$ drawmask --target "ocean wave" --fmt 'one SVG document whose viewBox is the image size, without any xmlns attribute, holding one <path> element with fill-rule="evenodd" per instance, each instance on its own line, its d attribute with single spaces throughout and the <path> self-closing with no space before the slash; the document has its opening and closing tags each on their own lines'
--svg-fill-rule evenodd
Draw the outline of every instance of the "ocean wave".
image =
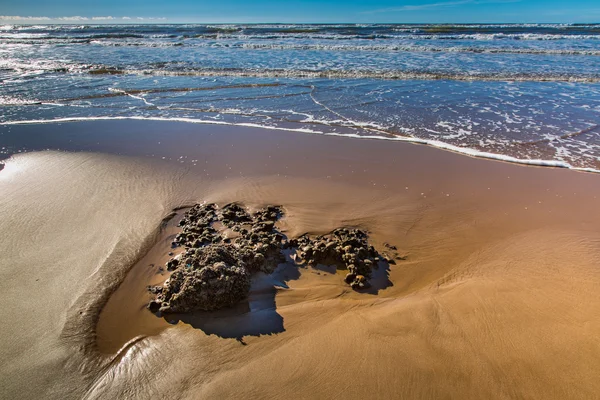
<svg viewBox="0 0 600 400">
<path fill-rule="evenodd" d="M 136 39 L 152 38 L 152 35 L 147 35 L 135 33 L 99 33 L 83 35 L 52 35 L 49 33 L 40 32 L 42 33 L 0 33 L 0 39 L 11 40 L 16 41 L 20 39 L 26 39 L 35 40 L 39 42 L 44 42 L 47 40 L 80 40 L 103 39 L 123 39 L 138 38 Z M 178 37 L 176 35 L 172 37 Z"/>
<path fill-rule="evenodd" d="M 14 97 L 10 96 L 0 95 L 0 106 L 13 106 L 32 105 L 41 104 L 41 102 L 36 100 L 17 98 L 19 97 Z"/>
<path fill-rule="evenodd" d="M 491 159 L 506 162 L 533 166 L 563 168 L 594 173 L 600 173 L 598 169 L 576 167 L 564 161 L 557 160 L 529 159 L 519 158 L 509 155 L 487 152 L 472 148 L 461 147 L 440 141 L 404 136 L 367 135 L 322 131 L 305 128 L 292 128 L 264 125 L 253 123 L 240 123 L 211 120 L 205 120 L 190 118 L 148 117 L 138 116 L 99 116 L 97 117 L 71 117 L 50 119 L 26 120 L 21 120 L 0 122 L 0 126 L 60 123 L 95 121 L 126 120 L 159 121 L 184 122 L 184 123 L 237 126 L 296 132 L 359 139 L 371 139 L 399 141 L 432 146 L 440 149 L 473 157 Z"/>
<path fill-rule="evenodd" d="M 326 51 L 371 52 L 423 52 L 446 53 L 505 54 L 545 55 L 566 56 L 575 55 L 588 56 L 600 56 L 600 49 L 550 48 L 515 47 L 455 46 L 440 46 L 393 44 L 368 45 L 342 44 L 293 44 L 271 43 L 232 43 L 224 41 L 197 42 L 181 41 L 132 40 L 122 41 L 94 39 L 56 38 L 44 38 L 44 44 L 88 44 L 111 47 L 136 47 L 159 48 L 179 47 L 224 49 L 267 50 L 302 51 Z M 0 36 L 0 43 L 9 43 L 15 45 L 33 45 L 40 44 L 39 40 L 24 39 L 5 41 Z"/>
<path fill-rule="evenodd" d="M 94 26 L 88 25 L 64 25 L 60 24 L 58 25 L 8 25 L 12 28 L 9 30 L 26 31 L 34 30 L 57 31 L 70 31 L 87 29 L 94 28 Z M 107 25 L 96 25 L 95 28 L 105 27 Z"/>
<path fill-rule="evenodd" d="M 316 32 L 346 34 L 406 32 L 435 33 L 540 33 L 578 33 L 585 32 L 600 33 L 600 24 L 180 24 L 114 24 L 68 25 L 41 24 L 35 25 L 3 24 L 1 30 L 26 31 L 79 31 L 84 30 L 102 32 L 111 32 L 124 30 L 151 33 L 180 32 L 231 32 L 242 31 L 250 33 L 277 33 Z"/>
<path fill-rule="evenodd" d="M 206 77 L 221 76 L 265 78 L 314 78 L 341 79 L 370 79 L 393 80 L 449 80 L 472 81 L 523 81 L 546 82 L 565 82 L 596 83 L 600 82 L 600 75 L 586 76 L 576 76 L 561 74 L 496 73 L 460 73 L 417 71 L 386 71 L 364 70 L 312 70 L 290 69 L 239 69 L 233 68 L 211 69 L 195 69 L 191 68 L 177 69 L 122 69 L 107 67 L 93 67 L 87 69 L 90 74 L 124 74 L 166 76 L 201 76 Z"/>
<path fill-rule="evenodd" d="M 428 30 L 397 28 L 380 32 L 371 30 L 361 32 L 352 30 L 346 32 L 335 30 L 322 31 L 314 28 L 299 28 L 284 30 L 268 30 L 233 28 L 205 28 L 200 31 L 172 30 L 165 31 L 155 30 L 146 31 L 138 30 L 132 30 L 128 32 L 96 32 L 87 30 L 74 33 L 49 30 L 34 30 L 28 31 L 4 29 L 0 31 L 0 38 L 6 40 L 14 40 L 27 39 L 43 41 L 50 39 L 61 39 L 65 40 L 82 39 L 128 39 L 132 38 L 145 39 L 217 40 L 288 40 L 292 39 L 305 40 L 347 41 L 352 40 L 397 40 L 420 41 L 427 40 L 436 41 L 459 41 L 463 40 L 482 41 L 569 41 L 600 40 L 600 28 L 595 32 L 568 33 L 559 31 L 555 32 L 471 32 L 467 33 L 455 32 L 441 32 Z"/>
<path fill-rule="evenodd" d="M 454 46 L 449 47 L 437 46 L 409 45 L 341 45 L 305 44 L 282 44 L 238 43 L 225 45 L 218 43 L 199 45 L 202 47 L 213 47 L 238 48 L 258 50 L 298 50 L 313 51 L 317 50 L 332 51 L 361 51 L 384 52 L 441 52 L 473 53 L 496 54 L 523 54 L 546 55 L 581 55 L 596 56 L 600 55 L 600 50 L 592 49 L 551 49 L 529 48 L 501 48 Z"/>
<path fill-rule="evenodd" d="M 40 40 L 48 38 L 50 38 L 48 33 L 0 33 L 0 39 L 10 40 L 13 39 L 19 40 L 20 39 L 36 39 Z"/>
<path fill-rule="evenodd" d="M 455 34 L 407 35 L 407 38 L 414 39 L 445 40 L 477 40 L 481 41 L 500 40 L 533 40 L 537 41 L 542 40 L 595 40 L 600 39 L 600 35 L 596 34 L 566 34 L 544 33 L 506 33 L 500 32 L 498 33 L 485 33 L 463 34 Z"/>
<path fill-rule="evenodd" d="M 600 55 L 600 50 L 590 49 L 550 49 L 528 48 L 496 48 L 456 46 L 446 47 L 439 46 L 405 45 L 368 45 L 364 46 L 330 45 L 298 45 L 276 44 L 263 44 L 247 43 L 245 44 L 236 44 L 226 47 L 238 47 L 248 49 L 285 50 L 306 50 L 310 51 L 315 50 L 338 51 L 373 51 L 377 52 L 381 51 L 404 52 L 447 52 L 470 53 L 505 54 L 528 54 L 551 55 L 591 55 L 596 56 Z M 217 43 L 211 46 L 219 46 Z"/>
<path fill-rule="evenodd" d="M 0 70 L 21 74 L 66 73 L 85 73 L 93 75 L 129 75 L 152 76 L 226 77 L 261 78 L 333 79 L 415 80 L 498 81 L 534 82 L 600 83 L 600 73 L 579 73 L 575 75 L 567 73 L 539 72 L 506 72 L 444 71 L 412 69 L 401 70 L 381 69 L 318 69 L 284 68 L 222 68 L 198 67 L 189 64 L 176 62 L 163 62 L 137 67 L 122 67 L 106 65 L 72 63 L 67 61 L 49 60 L 22 60 L 21 59 L 0 59 Z"/>
<path fill-rule="evenodd" d="M 533 48 L 454 46 L 401 45 L 397 44 L 363 45 L 292 44 L 270 43 L 228 43 L 216 41 L 212 42 L 193 42 L 137 41 L 109 41 L 82 39 L 70 39 L 63 42 L 73 44 L 79 43 L 113 47 L 147 47 L 152 48 L 175 47 L 207 48 L 224 49 L 269 50 L 306 51 L 335 51 L 378 52 L 405 52 L 466 53 L 489 54 L 520 54 L 543 55 L 569 55 L 600 56 L 600 49 L 557 49 Z M 22 40 L 17 42 L 13 40 L 12 44 L 35 44 L 35 41 Z M 61 40 L 54 43 L 63 43 Z"/>
<path fill-rule="evenodd" d="M 13 45 L 57 45 L 80 44 L 89 44 L 93 41 L 90 39 L 64 38 L 61 37 L 49 38 L 50 37 L 43 38 L 43 41 L 37 38 L 17 39 L 7 39 L 0 36 L 0 44 Z M 167 46 L 171 46 L 168 43 Z"/>
<path fill-rule="evenodd" d="M 340 41 L 355 40 L 398 39 L 407 40 L 468 40 L 487 41 L 510 40 L 527 40 L 531 41 L 554 40 L 552 41 L 561 40 L 577 41 L 586 40 L 600 40 L 600 34 L 568 34 L 546 33 L 542 34 L 534 33 L 479 33 L 457 34 L 449 33 L 439 34 L 417 33 L 404 34 L 384 33 L 364 33 L 360 34 L 352 33 L 345 34 L 321 32 L 311 33 L 306 32 L 302 33 L 297 32 L 291 33 L 280 33 L 267 32 L 263 33 L 239 33 L 231 34 L 227 33 L 217 34 L 200 33 L 195 35 L 183 35 L 184 39 L 194 39 L 267 40 L 292 39 L 325 40 L 336 40 Z"/>
</svg>

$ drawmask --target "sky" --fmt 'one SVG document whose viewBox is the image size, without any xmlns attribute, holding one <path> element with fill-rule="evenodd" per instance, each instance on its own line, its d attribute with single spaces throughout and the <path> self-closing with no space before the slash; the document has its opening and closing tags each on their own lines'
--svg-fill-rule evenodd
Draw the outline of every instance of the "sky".
<svg viewBox="0 0 600 400">
<path fill-rule="evenodd" d="M 0 23 L 202 23 L 418 23 L 589 23 L 600 22 L 600 0 L 381 0 L 217 0 L 46 0 L 0 0 Z"/>
</svg>

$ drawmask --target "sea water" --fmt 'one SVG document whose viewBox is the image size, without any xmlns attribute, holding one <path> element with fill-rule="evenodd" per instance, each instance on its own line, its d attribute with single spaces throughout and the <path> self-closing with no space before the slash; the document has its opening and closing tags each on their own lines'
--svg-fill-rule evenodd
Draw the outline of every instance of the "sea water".
<svg viewBox="0 0 600 400">
<path fill-rule="evenodd" d="M 6 25 L 0 27 L 0 124 L 8 126 L 15 124 L 98 119 L 149 119 L 256 126 L 274 129 L 420 142 L 467 154 L 533 164 L 600 170 L 600 25 L 514 24 L 474 25 L 339 25 Z M 2 145 L 4 153 L 16 150 Z"/>
</svg>

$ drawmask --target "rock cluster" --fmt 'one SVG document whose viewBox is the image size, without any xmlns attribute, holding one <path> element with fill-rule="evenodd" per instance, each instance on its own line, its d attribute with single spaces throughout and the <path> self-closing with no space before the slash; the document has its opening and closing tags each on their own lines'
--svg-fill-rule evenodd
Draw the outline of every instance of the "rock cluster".
<svg viewBox="0 0 600 400">
<path fill-rule="evenodd" d="M 277 220 L 283 216 L 283 208 L 276 206 L 268 206 L 252 214 L 239 204 L 233 203 L 219 209 L 215 204 L 196 205 L 186 212 L 179 225 L 183 230 L 174 238 L 172 248 L 183 247 L 185 251 L 167 261 L 166 268 L 173 273 L 164 285 L 148 288 L 157 297 L 149 303 L 148 307 L 152 312 L 181 313 L 202 310 L 209 311 L 231 306 L 247 297 L 250 287 L 250 275 L 256 272 L 272 273 L 277 265 L 285 261 L 284 250 L 297 254 L 297 260 L 307 265 L 334 265 L 338 268 L 349 270 L 345 280 L 354 290 L 368 288 L 372 269 L 377 267 L 378 261 L 385 261 L 368 242 L 367 234 L 363 230 L 342 228 L 334 230 L 331 234 L 314 237 L 304 235 L 297 239 L 287 239 L 276 227 Z"/>
<path fill-rule="evenodd" d="M 333 231 L 330 235 L 320 236 L 313 239 L 305 235 L 297 240 L 300 250 L 299 256 L 309 265 L 315 265 L 319 264 L 330 265 L 334 265 L 339 269 L 345 269 L 349 271 L 344 280 L 354 289 L 363 289 L 369 287 L 368 281 L 371 277 L 372 268 L 377 268 L 380 257 L 374 247 L 368 244 L 367 235 L 364 231 L 357 229 L 340 228 Z"/>
<path fill-rule="evenodd" d="M 214 310 L 234 305 L 246 297 L 250 288 L 250 275 L 247 269 L 234 258 L 235 250 L 228 245 L 222 246 L 212 244 L 195 251 L 195 259 L 193 265 L 188 264 L 175 270 L 163 287 L 159 287 L 157 300 L 150 303 L 151 310 L 176 313 L 194 310 Z"/>
</svg>

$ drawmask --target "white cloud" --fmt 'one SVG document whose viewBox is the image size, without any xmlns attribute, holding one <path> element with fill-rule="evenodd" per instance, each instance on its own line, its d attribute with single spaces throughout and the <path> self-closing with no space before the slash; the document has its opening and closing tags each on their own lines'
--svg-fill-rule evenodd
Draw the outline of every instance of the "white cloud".
<svg viewBox="0 0 600 400">
<path fill-rule="evenodd" d="M 51 18 L 42 16 L 41 17 L 25 16 L 0 16 L 0 20 L 16 20 L 14 21 L 20 20 L 27 21 L 34 20 L 38 21 L 39 20 L 51 20 Z"/>
<path fill-rule="evenodd" d="M 67 17 L 62 17 L 54 18 L 61 21 L 85 21 L 89 20 L 89 18 L 80 16 L 65 16 Z"/>
<path fill-rule="evenodd" d="M 156 21 L 163 21 L 167 19 L 163 17 L 138 17 L 135 19 L 139 20 Z"/>
<path fill-rule="evenodd" d="M 93 17 L 77 16 L 49 17 L 45 16 L 4 16 L 0 15 L 0 21 L 22 22 L 37 21 L 46 21 L 69 22 L 96 21 L 129 21 L 135 19 L 139 21 L 164 21 L 168 18 L 160 17 L 131 17 L 125 16 L 121 17 L 105 16 L 91 16 Z"/>
</svg>

